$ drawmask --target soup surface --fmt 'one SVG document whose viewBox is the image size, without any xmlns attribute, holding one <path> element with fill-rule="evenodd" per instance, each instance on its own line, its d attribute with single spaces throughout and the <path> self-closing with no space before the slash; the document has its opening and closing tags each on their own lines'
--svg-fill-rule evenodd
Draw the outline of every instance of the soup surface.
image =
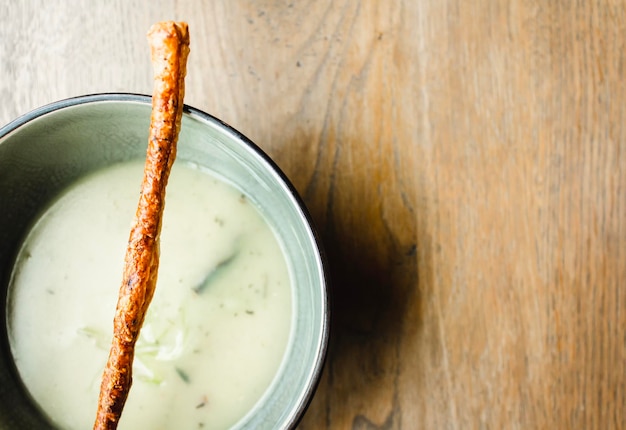
<svg viewBox="0 0 626 430">
<path fill-rule="evenodd" d="M 251 202 L 235 188 L 180 161 L 174 165 L 168 186 L 161 242 L 161 259 L 157 288 L 136 348 L 133 385 L 118 428 L 123 429 L 219 429 L 231 427 L 259 400 L 278 370 L 287 345 L 291 319 L 291 291 L 287 265 L 274 234 Z M 61 196 L 40 218 L 26 239 L 19 254 L 9 288 L 7 315 L 10 345 L 20 377 L 33 398 L 51 421 L 63 429 L 84 429 L 93 427 L 101 376 L 107 358 L 127 239 L 136 207 L 144 163 L 134 162 L 107 168 L 80 181 Z"/>
</svg>

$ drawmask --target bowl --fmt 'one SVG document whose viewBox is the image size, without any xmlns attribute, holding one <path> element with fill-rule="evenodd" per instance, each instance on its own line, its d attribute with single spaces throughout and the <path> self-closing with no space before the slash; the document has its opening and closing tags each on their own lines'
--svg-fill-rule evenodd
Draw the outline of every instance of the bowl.
<svg viewBox="0 0 626 430">
<path fill-rule="evenodd" d="M 16 256 L 21 244 L 41 211 L 68 187 L 84 176 L 99 169 L 125 161 L 145 158 L 151 107 L 150 96 L 134 94 L 109 93 L 82 96 L 56 102 L 37 109 L 0 128 L 0 281 L 4 327 L 0 341 L 0 428 L 53 428 L 29 397 L 19 378 L 11 352 L 7 331 L 7 291 Z M 228 180 L 251 200 L 273 230 L 286 257 L 291 282 L 292 312 L 289 339 L 281 364 L 269 387 L 253 407 L 233 428 L 294 428 L 306 409 L 317 386 L 327 350 L 329 332 L 329 313 L 327 275 L 322 249 L 309 215 L 297 192 L 277 166 L 262 150 L 240 133 L 220 120 L 197 109 L 185 105 L 176 163 L 188 161 L 203 167 Z"/>
</svg>

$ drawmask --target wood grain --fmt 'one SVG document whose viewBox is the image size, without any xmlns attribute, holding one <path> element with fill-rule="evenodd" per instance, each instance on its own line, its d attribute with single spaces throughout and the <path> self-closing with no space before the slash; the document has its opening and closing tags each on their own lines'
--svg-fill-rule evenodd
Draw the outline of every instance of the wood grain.
<svg viewBox="0 0 626 430">
<path fill-rule="evenodd" d="M 316 1 L 189 1 L 85 2 L 71 0 L 61 3 L 29 1 L 0 6 L 0 123 L 37 106 L 67 96 L 104 91 L 150 92 L 150 69 L 143 35 L 152 22 L 163 19 L 188 20 L 193 37 L 188 72 L 186 102 L 226 120 L 254 140 L 278 162 L 304 197 L 317 223 L 329 255 L 335 297 L 331 349 L 321 385 L 300 427 L 304 429 L 626 429 L 626 138 L 625 85 L 626 1 L 598 0 L 580 2 L 524 0 Z"/>
</svg>

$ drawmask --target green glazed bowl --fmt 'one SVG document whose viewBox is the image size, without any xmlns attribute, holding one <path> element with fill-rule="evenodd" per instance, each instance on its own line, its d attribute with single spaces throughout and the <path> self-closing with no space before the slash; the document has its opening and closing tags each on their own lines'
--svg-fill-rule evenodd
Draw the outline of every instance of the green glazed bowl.
<svg viewBox="0 0 626 430">
<path fill-rule="evenodd" d="M 17 375 L 8 343 L 6 316 L 7 287 L 17 251 L 28 230 L 41 210 L 64 189 L 79 178 L 97 169 L 123 161 L 145 157 L 151 108 L 151 97 L 132 94 L 95 94 L 64 100 L 37 109 L 0 128 L 0 289 L 2 301 L 1 311 L 4 323 L 0 343 L 0 429 L 39 429 L 52 428 L 29 398 Z M 226 178 L 250 198 L 273 228 L 284 249 L 292 280 L 293 311 L 290 338 L 283 361 L 271 385 L 256 405 L 234 428 L 241 429 L 294 428 L 305 410 L 317 386 L 327 350 L 329 331 L 329 311 L 327 277 L 322 250 L 306 209 L 293 187 L 269 157 L 237 131 L 210 115 L 186 106 L 183 117 L 177 158 L 194 162 Z"/>
</svg>

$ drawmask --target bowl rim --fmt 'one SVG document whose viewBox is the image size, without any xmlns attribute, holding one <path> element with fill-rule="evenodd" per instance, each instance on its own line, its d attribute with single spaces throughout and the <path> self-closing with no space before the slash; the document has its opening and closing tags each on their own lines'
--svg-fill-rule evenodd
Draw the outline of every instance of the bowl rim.
<svg viewBox="0 0 626 430">
<path fill-rule="evenodd" d="M 320 342 L 314 366 L 311 370 L 311 377 L 302 393 L 301 401 L 297 404 L 293 414 L 289 415 L 284 424 L 290 429 L 295 428 L 302 419 L 312 400 L 320 381 L 328 356 L 330 337 L 331 308 L 332 302 L 328 261 L 318 229 L 301 196 L 287 176 L 271 157 L 248 137 L 224 121 L 214 116 L 192 106 L 183 104 L 183 113 L 207 122 L 224 130 L 242 143 L 255 153 L 272 169 L 291 196 L 306 223 L 312 237 L 320 267 L 321 287 L 321 302 L 323 306 L 321 320 Z M 0 145 L 4 138 L 30 122 L 53 112 L 86 104 L 106 102 L 125 102 L 145 104 L 151 104 L 152 97 L 146 94 L 127 92 L 101 92 L 69 97 L 45 104 L 19 116 L 5 125 L 0 127 Z"/>
</svg>

